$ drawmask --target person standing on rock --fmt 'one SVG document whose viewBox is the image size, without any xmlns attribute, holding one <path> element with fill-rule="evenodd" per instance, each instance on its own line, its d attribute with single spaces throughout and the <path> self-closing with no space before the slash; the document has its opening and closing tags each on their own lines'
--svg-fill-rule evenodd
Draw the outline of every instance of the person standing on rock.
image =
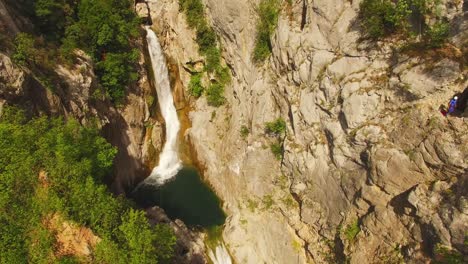
<svg viewBox="0 0 468 264">
<path fill-rule="evenodd" d="M 456 96 L 454 96 L 453 99 L 451 99 L 449 103 L 448 114 L 452 114 L 455 111 L 457 103 L 458 97 Z"/>
</svg>

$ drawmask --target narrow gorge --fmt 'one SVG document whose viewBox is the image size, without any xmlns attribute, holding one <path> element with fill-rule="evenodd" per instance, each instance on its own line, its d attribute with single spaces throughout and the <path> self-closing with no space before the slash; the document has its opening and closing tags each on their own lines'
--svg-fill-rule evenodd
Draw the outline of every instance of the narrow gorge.
<svg viewBox="0 0 468 264">
<path fill-rule="evenodd" d="M 109 0 L 0 0 L 0 247 L 0 263 L 208 263 L 212 264 L 395 263 L 468 263 L 468 0 Z"/>
</svg>

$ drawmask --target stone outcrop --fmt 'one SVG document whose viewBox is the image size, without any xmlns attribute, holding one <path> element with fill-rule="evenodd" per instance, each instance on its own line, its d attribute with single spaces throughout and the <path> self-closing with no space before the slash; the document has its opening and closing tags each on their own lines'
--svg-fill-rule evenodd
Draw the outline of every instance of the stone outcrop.
<svg viewBox="0 0 468 264">
<path fill-rule="evenodd" d="M 146 210 L 149 219 L 151 224 L 166 223 L 170 225 L 173 229 L 177 238 L 175 249 L 175 258 L 173 259 L 173 263 L 179 263 L 202 264 L 207 262 L 205 251 L 204 238 L 203 234 L 199 231 L 191 230 L 180 220 L 171 221 L 165 213 L 164 210 L 158 207 L 153 207 Z"/>
<path fill-rule="evenodd" d="M 398 41 L 372 43 L 361 40 L 357 19 L 359 1 L 292 1 L 291 8 L 283 8 L 277 28 L 272 38 L 272 55 L 265 65 L 253 65 L 252 57 L 257 19 L 255 8 L 259 1 L 204 0 L 206 16 L 221 39 L 224 60 L 231 70 L 233 82 L 226 90 L 227 105 L 219 108 L 208 107 L 205 99 L 191 99 L 193 110 L 190 114 L 192 127 L 187 133 L 205 170 L 205 176 L 223 200 L 229 215 L 223 237 L 237 263 L 324 263 L 348 260 L 352 263 L 380 263 L 384 260 L 395 261 L 425 262 L 436 254 L 435 247 L 439 243 L 462 252 L 466 250 L 460 243 L 466 217 L 466 192 L 461 191 L 448 202 L 443 193 L 464 181 L 468 158 L 467 119 L 442 116 L 437 108 L 467 86 L 466 69 L 459 55 L 443 57 L 432 54 L 407 54 L 398 51 Z M 186 24 L 184 15 L 178 12 L 178 0 L 164 0 L 149 4 L 154 25 L 169 57 L 178 63 L 182 82 L 187 88 L 190 78 L 189 63 L 204 59 L 198 54 L 194 33 Z M 281 117 L 287 121 L 288 129 L 284 142 L 284 156 L 278 162 L 268 147 L 272 141 L 264 132 L 265 122 Z M 466 34 L 458 29 L 465 25 L 461 1 L 446 1 L 441 4 L 442 14 L 458 25 L 453 32 L 453 45 L 446 49 L 460 50 Z M 349 236 L 347 230 L 357 222 L 357 234 Z M 246 126 L 250 132 L 246 137 L 240 135 L 241 126 Z M 438 202 L 424 209 L 434 198 Z"/>
</svg>

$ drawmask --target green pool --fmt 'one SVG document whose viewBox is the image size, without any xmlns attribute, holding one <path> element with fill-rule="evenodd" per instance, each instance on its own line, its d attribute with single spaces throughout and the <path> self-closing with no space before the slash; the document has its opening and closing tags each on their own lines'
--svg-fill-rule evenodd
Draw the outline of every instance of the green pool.
<svg viewBox="0 0 468 264">
<path fill-rule="evenodd" d="M 172 219 L 181 219 L 188 227 L 199 227 L 208 228 L 224 224 L 226 216 L 221 208 L 221 202 L 214 192 L 203 182 L 196 168 L 189 166 L 185 166 L 179 172 L 175 178 L 162 186 L 152 186 L 148 185 L 140 187 L 132 196 L 139 205 L 145 208 L 157 205 L 165 210 L 166 214 Z"/>
</svg>

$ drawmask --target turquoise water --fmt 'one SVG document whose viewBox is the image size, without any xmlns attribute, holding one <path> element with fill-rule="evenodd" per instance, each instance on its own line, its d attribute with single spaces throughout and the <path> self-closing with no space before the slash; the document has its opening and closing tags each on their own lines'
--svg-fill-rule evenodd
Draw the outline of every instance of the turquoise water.
<svg viewBox="0 0 468 264">
<path fill-rule="evenodd" d="M 185 166 L 177 175 L 174 179 L 159 187 L 146 185 L 141 187 L 132 195 L 137 204 L 145 208 L 157 205 L 165 210 L 166 214 L 172 219 L 181 219 L 188 227 L 201 227 L 206 228 L 223 225 L 226 217 L 221 207 L 221 202 L 214 192 L 202 181 L 198 172 L 195 167 Z"/>
</svg>

